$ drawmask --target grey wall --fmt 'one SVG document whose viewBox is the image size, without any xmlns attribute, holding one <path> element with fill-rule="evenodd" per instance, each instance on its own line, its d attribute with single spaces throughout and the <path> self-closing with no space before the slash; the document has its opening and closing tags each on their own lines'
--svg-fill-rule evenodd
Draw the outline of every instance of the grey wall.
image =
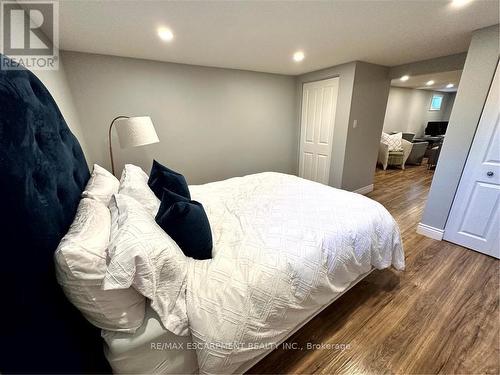
<svg viewBox="0 0 500 375">
<path fill-rule="evenodd" d="M 428 121 L 445 121 L 449 120 L 451 109 L 453 105 L 455 94 L 451 93 L 437 92 L 428 90 L 424 90 L 396 87 L 391 87 L 389 95 L 383 128 L 385 132 L 400 131 L 413 133 L 419 136 L 423 135 L 426 125 Z M 431 99 L 434 94 L 439 94 L 444 95 L 441 111 L 430 111 L 429 108 Z"/>
<path fill-rule="evenodd" d="M 58 70 L 32 70 L 33 73 L 41 80 L 53 97 L 59 108 L 66 122 L 79 141 L 85 154 L 88 155 L 88 149 L 85 136 L 79 120 L 73 96 L 68 84 L 67 76 L 64 67 L 65 61 L 60 58 Z M 88 165 L 92 165 L 92 159 L 87 158 Z M 0 46 L 3 46 L 3 38 L 0 38 Z M 14 18 L 16 21 L 18 18 Z"/>
<path fill-rule="evenodd" d="M 87 162 L 90 167 L 93 163 L 93 158 L 91 157 L 87 143 L 87 134 L 83 129 L 77 113 L 76 107 L 72 91 L 70 89 L 65 69 L 65 61 L 60 58 L 59 65 L 59 70 L 52 71 L 34 70 L 33 73 L 44 83 L 56 102 L 66 122 L 78 140 L 86 156 Z"/>
<path fill-rule="evenodd" d="M 456 92 L 452 92 L 447 94 L 447 102 L 444 111 L 442 119 L 442 121 L 449 121 L 456 96 Z"/>
<path fill-rule="evenodd" d="M 385 111 L 390 83 L 388 76 L 388 68 L 362 62 L 353 62 L 297 76 L 297 113 L 298 133 L 300 129 L 300 119 L 303 83 L 316 81 L 339 76 L 339 90 L 333 138 L 333 145 L 330 169 L 329 185 L 348 190 L 354 190 L 373 184 L 373 179 L 378 147 Z M 352 126 L 354 120 L 358 120 L 358 126 L 355 130 Z"/>
<path fill-rule="evenodd" d="M 298 104 L 296 110 L 297 136 L 297 150 L 300 137 L 300 121 L 303 83 L 321 80 L 335 77 L 339 77 L 339 90 L 338 95 L 333 138 L 333 145 L 330 168 L 329 185 L 338 188 L 342 188 L 342 180 L 346 145 L 348 132 L 350 112 L 356 67 L 356 62 L 344 64 L 298 76 L 296 80 L 297 86 L 297 100 Z M 298 166 L 298 152 L 296 162 Z"/>
<path fill-rule="evenodd" d="M 338 101 L 336 114 L 330 178 L 330 185 L 353 190 L 372 184 L 378 145 L 389 88 L 388 69 L 368 63 L 354 62 L 310 73 L 297 77 L 176 64 L 118 57 L 70 52 L 63 52 L 62 56 L 81 124 L 85 132 L 86 153 L 88 160 L 110 169 L 107 135 L 109 123 L 116 115 L 151 115 L 160 139 L 160 144 L 128 149 L 120 149 L 117 140 L 113 140 L 117 176 L 126 162 L 134 163 L 149 171 L 152 157 L 183 173 L 191 184 L 195 184 L 264 171 L 275 171 L 297 174 L 300 127 L 300 104 L 302 93 L 302 83 L 338 76 L 340 80 Z M 359 123 L 357 130 L 350 126 L 355 118 Z"/>
<path fill-rule="evenodd" d="M 462 70 L 466 59 L 467 53 L 466 52 L 458 54 L 445 56 L 442 57 L 419 61 L 407 64 L 391 67 L 389 72 L 389 76 L 391 79 L 400 77 L 404 75 L 408 75 L 413 76 L 434 73 L 449 71 Z"/>
<path fill-rule="evenodd" d="M 347 139 L 342 180 L 342 188 L 351 191 L 373 184 L 376 163 L 390 86 L 390 81 L 388 77 L 388 68 L 381 66 L 362 62 L 358 62 L 356 67 Z M 356 119 L 357 127 L 352 126 Z"/>
<path fill-rule="evenodd" d="M 63 56 L 71 88 L 86 136 L 88 153 L 91 159 L 105 167 L 110 168 L 107 137 L 109 123 L 116 115 L 151 115 L 161 143 L 132 149 L 120 149 L 118 143 L 114 140 L 115 162 L 118 175 L 126 161 L 137 164 L 148 172 L 153 158 L 183 173 L 191 184 L 195 184 L 264 171 L 276 171 L 296 174 L 298 137 L 296 114 L 296 90 L 295 77 L 235 70 L 212 68 L 82 53 L 64 52 Z"/>
<path fill-rule="evenodd" d="M 444 229 L 447 219 L 461 175 L 490 86 L 499 57 L 499 26 L 497 25 L 476 31 L 473 35 L 456 97 L 442 150 L 433 180 L 427 203 L 423 214 L 422 223 L 438 229 Z"/>
</svg>

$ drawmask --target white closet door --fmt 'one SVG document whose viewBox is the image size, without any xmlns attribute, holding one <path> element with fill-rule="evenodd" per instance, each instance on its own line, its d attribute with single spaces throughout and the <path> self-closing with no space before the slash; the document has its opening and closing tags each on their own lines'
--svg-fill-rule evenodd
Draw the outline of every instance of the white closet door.
<svg viewBox="0 0 500 375">
<path fill-rule="evenodd" d="M 326 184 L 329 182 L 329 177 L 335 116 L 336 110 L 338 91 L 339 77 L 315 82 L 305 83 L 303 86 L 300 149 L 299 166 L 299 176 L 311 180 Z"/>
<path fill-rule="evenodd" d="M 491 87 L 461 179 L 445 229 L 444 239 L 500 259 L 500 245 L 499 241 L 500 221 L 499 215 L 500 191 L 500 78 L 499 67 L 498 67 Z"/>
</svg>

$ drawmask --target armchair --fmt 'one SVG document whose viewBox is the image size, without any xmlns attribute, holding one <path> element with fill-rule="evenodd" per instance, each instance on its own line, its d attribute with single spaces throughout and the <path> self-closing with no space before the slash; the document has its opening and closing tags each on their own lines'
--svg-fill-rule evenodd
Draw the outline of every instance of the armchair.
<svg viewBox="0 0 500 375">
<path fill-rule="evenodd" d="M 411 152 L 413 145 L 412 143 L 402 138 L 402 150 L 398 151 L 388 151 L 389 146 L 387 144 L 380 142 L 378 157 L 378 161 L 382 166 L 385 171 L 388 165 L 399 165 L 404 171 L 406 161 Z"/>
<path fill-rule="evenodd" d="M 438 145 L 429 150 L 427 165 L 427 168 L 430 169 L 437 166 L 438 161 L 442 146 L 442 144 L 438 144 Z"/>
<path fill-rule="evenodd" d="M 413 146 L 410 154 L 405 164 L 421 165 L 422 161 L 423 158 L 428 146 L 428 142 L 413 142 Z"/>
</svg>

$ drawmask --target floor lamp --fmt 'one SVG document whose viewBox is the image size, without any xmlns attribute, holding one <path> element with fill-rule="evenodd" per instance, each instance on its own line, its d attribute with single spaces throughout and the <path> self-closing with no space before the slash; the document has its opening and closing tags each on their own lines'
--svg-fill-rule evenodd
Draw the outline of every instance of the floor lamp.
<svg viewBox="0 0 500 375">
<path fill-rule="evenodd" d="M 119 143 L 121 148 L 135 147 L 142 146 L 159 142 L 159 139 L 157 135 L 151 119 L 149 116 L 132 117 L 124 116 L 117 116 L 112 121 L 110 125 L 108 134 L 109 142 L 109 149 L 112 173 L 115 174 L 112 144 L 111 135 L 113 126 L 116 121 L 116 127 Z"/>
</svg>

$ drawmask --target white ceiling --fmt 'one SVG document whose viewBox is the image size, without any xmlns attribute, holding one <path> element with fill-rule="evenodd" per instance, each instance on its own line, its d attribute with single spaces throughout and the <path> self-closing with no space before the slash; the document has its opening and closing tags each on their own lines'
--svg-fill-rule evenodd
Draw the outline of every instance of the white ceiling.
<svg viewBox="0 0 500 375">
<path fill-rule="evenodd" d="M 399 78 L 391 80 L 391 86 L 401 87 L 430 90 L 437 91 L 449 92 L 453 92 L 457 91 L 457 90 L 462 72 L 462 70 L 458 70 L 456 71 L 452 71 L 429 74 L 415 76 L 411 76 L 408 80 L 403 82 Z M 430 86 L 426 86 L 426 82 L 430 81 L 433 80 L 434 84 Z M 454 88 L 446 88 L 446 85 L 450 83 L 454 84 Z"/>
<path fill-rule="evenodd" d="M 295 75 L 355 60 L 360 60 L 390 66 L 466 51 L 473 30 L 499 23 L 499 0 L 476 0 L 461 8 L 454 8 L 449 0 L 415 0 L 403 1 L 391 0 L 293 1 L 60 1 L 60 49 L 201 65 L 251 70 Z M 159 40 L 156 30 L 161 25 L 172 29 L 176 38 L 169 44 Z M 292 62 L 292 53 L 302 49 L 307 57 L 300 63 Z"/>
</svg>

